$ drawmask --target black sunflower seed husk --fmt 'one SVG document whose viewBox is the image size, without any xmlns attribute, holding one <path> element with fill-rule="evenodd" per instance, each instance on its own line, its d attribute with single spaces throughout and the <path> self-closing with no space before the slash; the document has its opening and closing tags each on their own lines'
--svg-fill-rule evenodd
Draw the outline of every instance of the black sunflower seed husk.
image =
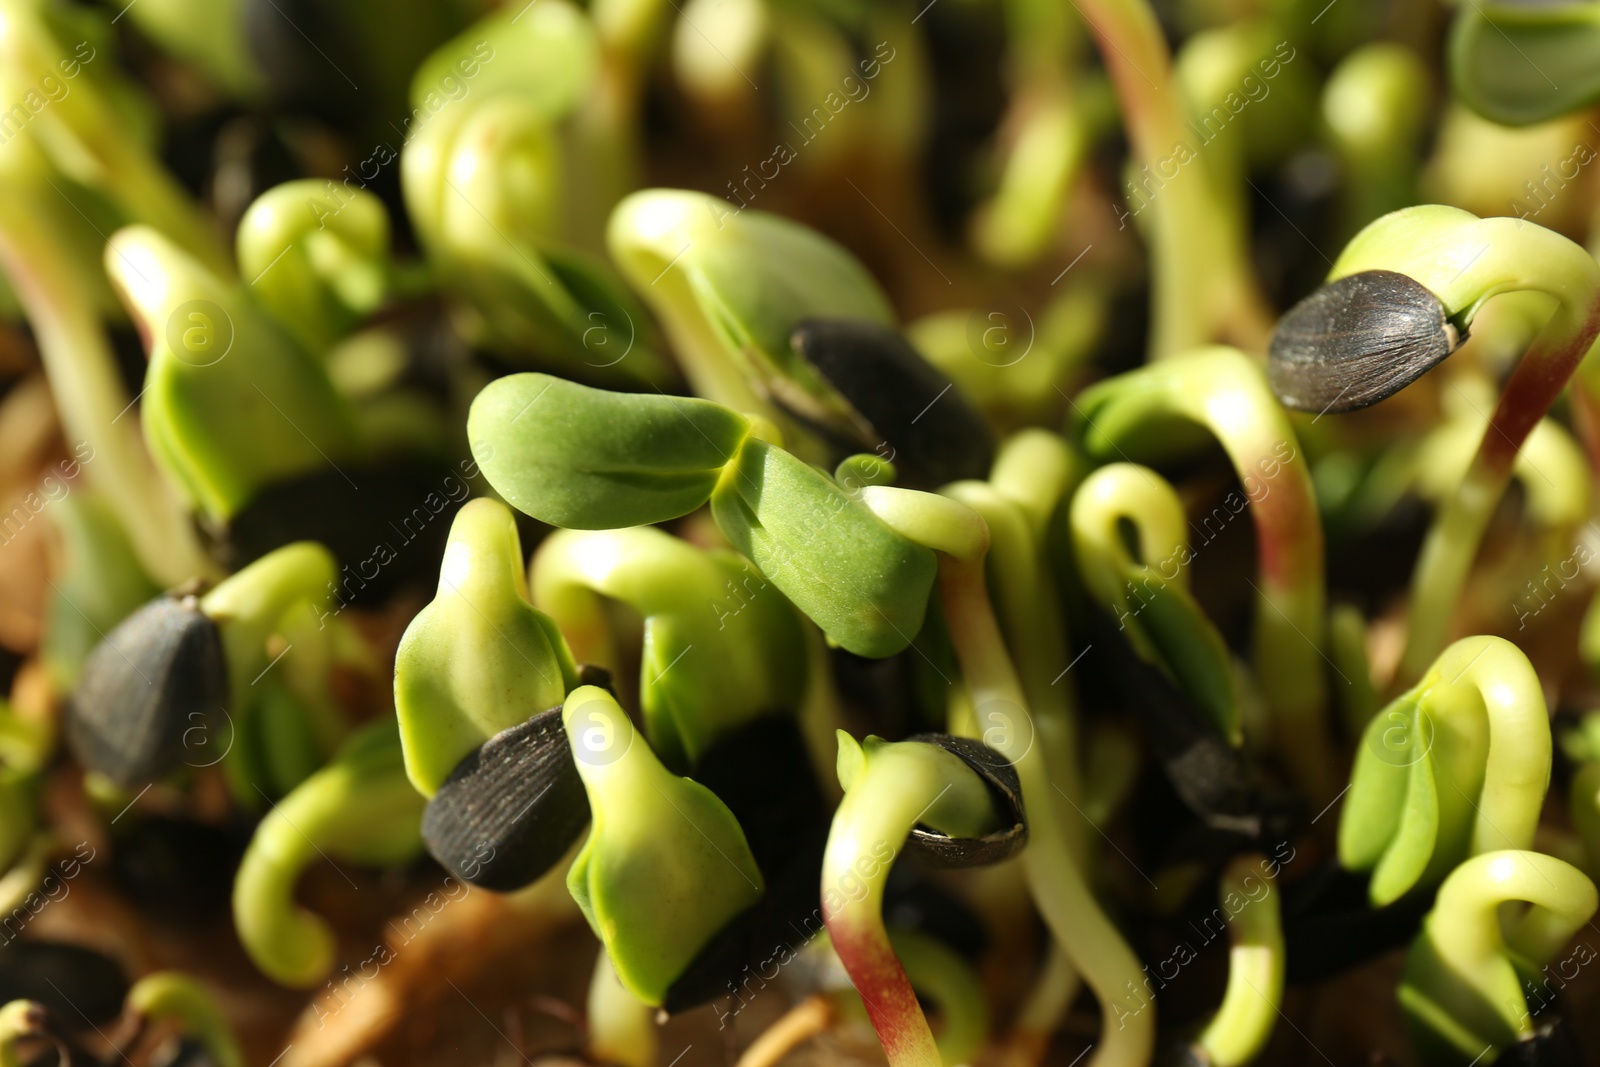
<svg viewBox="0 0 1600 1067">
<path fill-rule="evenodd" d="M 1450 322 L 1445 306 L 1436 294 L 1409 276 L 1392 271 L 1374 270 L 1348 275 L 1318 289 L 1292 308 L 1278 323 L 1270 347 L 1267 376 L 1275 394 L 1287 407 L 1324 414 L 1342 413 L 1371 406 L 1399 392 L 1453 353 L 1467 335 Z"/>
<path fill-rule="evenodd" d="M 1210 830 L 1250 842 L 1276 843 L 1291 835 L 1298 808 L 1291 798 L 1266 791 L 1246 754 L 1230 745 L 1207 719 L 1202 710 L 1157 667 L 1141 659 L 1104 611 L 1094 612 L 1092 647 L 1104 650 L 1105 658 L 1096 665 L 1099 677 L 1107 681 L 1120 704 L 1130 706 L 1140 721 L 1142 735 L 1180 800 Z"/>
<path fill-rule="evenodd" d="M 947 376 L 926 361 L 897 329 L 864 320 L 816 320 L 799 323 L 791 337 L 791 348 L 843 397 L 872 429 L 871 439 L 858 439 L 853 450 L 891 455 L 880 447 L 887 444 L 904 485 L 931 488 L 956 480 L 986 477 L 995 455 L 995 442 L 986 421 Z"/>
<path fill-rule="evenodd" d="M 917 734 L 906 740 L 931 744 L 957 756 L 983 779 L 1002 818 L 1002 828 L 978 838 L 968 839 L 952 838 L 920 826 L 913 829 L 906 846 L 932 866 L 950 868 L 991 865 L 1015 855 L 1026 845 L 1028 830 L 1020 783 L 1016 770 L 1004 756 L 980 741 L 943 734 Z"/>
<path fill-rule="evenodd" d="M 106 1024 L 120 1014 L 130 985 L 120 965 L 105 955 L 86 947 L 56 942 L 11 940 L 0 947 L 0 1004 L 20 999 L 36 1001 L 45 1007 L 53 1024 L 67 1034 Z M 0 917 L 1 937 L 13 937 L 5 921 L 11 917 Z"/>
<path fill-rule="evenodd" d="M 1567 1015 L 1556 1005 L 1536 1016 L 1539 1026 L 1531 1037 L 1521 1040 L 1506 1048 L 1494 1062 L 1495 1067 L 1582 1067 L 1587 1062 L 1575 1028 L 1567 1022 Z"/>
<path fill-rule="evenodd" d="M 412 457 L 394 457 L 365 464 L 345 463 L 308 472 L 267 486 L 222 528 L 210 530 L 212 555 L 227 569 L 234 572 L 278 548 L 297 541 L 315 541 L 327 547 L 341 568 L 331 591 L 336 606 L 379 603 L 404 586 L 430 587 L 437 582 L 437 571 L 453 516 L 472 490 L 467 478 L 448 466 Z"/>
<path fill-rule="evenodd" d="M 768 714 L 715 742 L 699 759 L 692 776 L 721 799 L 740 824 L 767 885 L 761 901 L 718 933 L 669 989 L 662 1007 L 672 1014 L 704 1004 L 737 988 L 747 969 L 779 955 L 784 945 L 795 953 L 822 928 L 818 898 L 823 854 L 831 817 L 796 720 L 790 714 Z"/>
<path fill-rule="evenodd" d="M 125 788 L 158 778 L 175 769 L 184 759 L 186 734 L 193 729 L 208 730 L 225 709 L 228 697 L 227 669 L 218 628 L 193 598 L 160 597 L 145 605 L 118 625 L 90 652 L 66 711 L 66 737 L 79 762 Z"/>
<path fill-rule="evenodd" d="M 1310 985 L 1319 983 L 1412 942 L 1433 905 L 1434 891 L 1421 888 L 1382 908 L 1371 908 L 1368 895 L 1369 875 L 1344 870 L 1335 860 L 1329 860 L 1309 875 L 1285 884 L 1282 911 L 1287 964 L 1286 980 L 1293 985 Z"/>
<path fill-rule="evenodd" d="M 431 854 L 445 868 L 469 884 L 506 893 L 531 884 L 561 860 L 589 823 L 590 812 L 586 793 L 569 747 L 559 705 L 495 735 L 463 759 L 425 807 L 422 826 L 423 838 Z"/>
</svg>

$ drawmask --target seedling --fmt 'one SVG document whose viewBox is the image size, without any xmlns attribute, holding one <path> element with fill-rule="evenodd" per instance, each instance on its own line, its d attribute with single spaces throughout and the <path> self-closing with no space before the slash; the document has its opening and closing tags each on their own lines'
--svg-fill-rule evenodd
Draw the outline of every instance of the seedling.
<svg viewBox="0 0 1600 1067">
<path fill-rule="evenodd" d="M 989 596 L 984 566 L 991 538 L 982 517 L 956 499 L 884 486 L 866 486 L 860 496 L 875 515 L 913 541 L 938 552 L 941 605 L 966 688 L 968 715 L 955 721 L 955 734 L 979 734 L 1016 768 L 1029 811 L 1031 845 L 1023 854 L 1023 871 L 1031 893 L 1055 939 L 1062 945 L 1106 1009 L 1100 1053 L 1106 1063 L 1135 1062 L 1149 1055 L 1154 1042 L 1155 1011 L 1130 1012 L 1120 1006 L 1126 985 L 1138 981 L 1138 964 L 1094 898 L 1071 852 L 1063 816 L 1052 798 L 1044 750 L 1034 743 L 1037 734 L 1023 689 L 1003 639 Z"/>
<path fill-rule="evenodd" d="M 456 300 L 461 330 L 520 365 L 543 365 L 593 381 L 666 384 L 672 369 L 651 346 L 646 316 L 617 279 L 582 246 L 596 244 L 598 234 L 569 232 L 569 219 L 582 216 L 587 189 L 570 184 L 570 176 L 589 168 L 597 179 L 608 168 L 584 157 L 584 139 L 564 130 L 596 87 L 599 59 L 595 30 L 579 8 L 558 2 L 528 13 L 498 11 L 438 50 L 419 68 L 412 85 L 413 107 L 428 118 L 414 130 L 400 157 L 406 203 L 443 288 Z M 444 78 L 459 78 L 461 70 L 475 71 L 469 95 L 431 114 L 425 103 Z"/>
<path fill-rule="evenodd" d="M 268 555 L 200 596 L 158 597 L 121 622 L 88 656 L 68 710 L 66 732 L 70 745 L 83 763 L 118 785 L 129 786 L 163 776 L 177 767 L 198 737 L 226 739 L 233 733 L 227 717 L 247 707 L 252 682 L 267 663 L 267 641 L 293 609 L 316 618 L 327 602 L 336 570 L 332 558 L 318 545 L 303 541 Z M 236 774 L 247 758 L 248 745 L 233 746 L 225 739 L 215 749 L 234 752 L 227 769 Z M 233 783 L 246 802 L 253 792 L 247 783 Z"/>
<path fill-rule="evenodd" d="M 1160 762 L 1179 799 L 1211 829 L 1254 839 L 1269 831 L 1266 797 L 1244 745 L 1241 683 L 1236 666 L 1218 631 L 1191 596 L 1188 586 L 1186 524 L 1175 490 L 1153 471 L 1130 464 L 1111 464 L 1096 471 L 1083 481 L 1071 504 L 1070 521 L 1079 577 L 1097 607 L 1088 631 L 1092 646 L 1111 659 L 1107 671 L 1121 699 L 1139 719 L 1152 755 Z M 1133 545 L 1124 541 L 1124 530 L 1132 533 Z"/>
<path fill-rule="evenodd" d="M 897 534 L 833 479 L 758 436 L 773 431 L 720 405 L 697 399 L 611 393 L 536 374 L 503 377 L 486 387 L 474 401 L 467 426 L 474 453 L 487 479 L 512 505 L 542 521 L 570 529 L 612 529 L 659 522 L 685 515 L 710 501 L 714 517 L 736 549 L 834 641 L 857 654 L 884 657 L 906 647 L 920 627 L 935 569 L 933 553 Z"/>
<path fill-rule="evenodd" d="M 36 338 L 64 430 L 97 460 L 84 472 L 115 513 L 144 569 L 160 582 L 176 584 L 212 571 L 188 517 L 167 491 L 140 440 L 136 420 L 121 418 L 133 401 L 118 374 L 116 361 L 99 319 L 116 304 L 95 263 L 98 252 L 93 228 L 83 220 L 76 205 L 50 186 L 57 178 L 31 138 L 13 137 L 0 155 L 0 169 L 10 193 L 0 199 L 0 260 Z"/>
<path fill-rule="evenodd" d="M 920 626 L 935 567 L 941 572 L 941 601 L 977 721 L 969 717 L 957 733 L 984 733 L 980 722 L 1007 708 L 1011 727 L 985 736 L 1017 768 L 1033 823 L 1033 844 L 1023 853 L 1026 878 L 1054 936 L 1062 941 L 1105 1005 L 1113 1004 L 1139 972 L 1133 957 L 1105 916 L 1071 856 L 1022 691 L 990 604 L 983 567 L 990 536 L 981 516 L 953 499 L 873 484 L 847 494 L 835 481 L 756 434 L 757 424 L 709 401 L 605 393 L 537 375 L 516 375 L 493 382 L 475 400 L 468 424 L 475 455 L 492 485 L 517 507 L 556 525 L 583 528 L 634 525 L 683 515 L 710 499 L 715 519 L 733 544 L 833 640 L 857 654 L 883 657 L 904 648 Z M 1155 1012 L 1146 1010 L 1123 1028 L 1106 1030 L 1107 1056 L 1139 1058 L 1152 1046 Z"/>
<path fill-rule="evenodd" d="M 213 520 L 226 521 L 270 483 L 350 459 L 358 450 L 353 416 L 316 359 L 253 303 L 245 290 L 208 270 L 158 231 L 137 226 L 118 232 L 107 246 L 105 267 L 145 338 L 150 361 L 143 398 L 143 422 L 146 441 L 156 462 L 196 508 Z"/>
<path fill-rule="evenodd" d="M 984 421 L 945 375 L 924 360 L 894 326 L 887 300 L 864 267 L 844 250 L 812 230 L 756 209 L 733 212 L 721 198 L 674 190 L 647 190 L 622 200 L 613 214 L 607 237 L 613 254 L 663 322 L 699 395 L 747 411 L 782 419 L 802 455 L 828 444 L 832 453 L 868 451 L 900 463 L 912 479 L 931 486 L 960 477 L 981 477 L 992 459 L 992 438 Z"/>
<path fill-rule="evenodd" d="M 464 506 L 454 519 L 441 568 L 437 597 L 410 622 L 396 657 L 395 694 L 408 775 L 421 794 L 432 796 L 463 759 L 500 732 L 524 724 L 534 714 L 560 704 L 576 679 L 576 670 L 555 622 L 529 604 L 519 536 L 510 510 L 495 500 L 477 499 Z"/>
<path fill-rule="evenodd" d="M 871 736 L 862 745 L 840 730 L 838 775 L 846 794 L 834 817 L 822 875 L 823 913 L 833 945 L 862 998 L 890 1063 L 896 1067 L 935 1067 L 943 1062 L 904 968 L 889 941 L 882 917 L 883 891 L 892 862 L 907 841 L 941 866 L 973 866 L 997 862 L 1020 850 L 1027 839 L 1020 784 L 1010 764 L 978 742 L 931 736 L 892 744 Z"/>
<path fill-rule="evenodd" d="M 1392 702 L 1367 725 L 1340 818 L 1339 859 L 1348 870 L 1371 871 L 1370 896 L 1376 906 L 1388 905 L 1416 887 L 1433 885 L 1469 857 L 1499 849 L 1531 848 L 1550 777 L 1551 741 L 1543 690 L 1529 661 L 1515 646 L 1500 638 L 1479 637 L 1460 640 L 1445 651 L 1416 686 Z"/>
<path fill-rule="evenodd" d="M 1593 916 L 1598 905 L 1595 885 L 1577 869 L 1559 859 L 1531 851 L 1506 849 L 1479 854 L 1458 866 L 1444 882 L 1422 932 L 1408 954 L 1398 994 L 1411 1039 L 1424 1065 L 1469 1064 L 1476 1058 L 1494 1060 L 1522 1042 L 1534 1041 L 1538 1030 L 1524 992 L 1524 981 L 1539 972 Z M 1530 907 L 1502 926 L 1502 904 L 1525 901 Z"/>
<path fill-rule="evenodd" d="M 1532 289 L 1556 298 L 1558 307 L 1507 381 L 1464 480 L 1436 516 L 1413 576 L 1410 632 L 1399 670 L 1400 681 L 1415 679 L 1445 644 L 1452 615 L 1486 527 L 1508 483 L 1519 448 L 1553 403 L 1600 330 L 1600 265 L 1578 245 L 1537 225 L 1510 218 L 1479 219 L 1459 209 L 1434 205 L 1403 209 L 1373 222 L 1350 242 L 1330 272 L 1329 283 L 1286 314 L 1275 335 L 1268 369 L 1274 392 L 1286 405 L 1316 412 L 1338 412 L 1371 405 L 1403 388 L 1455 350 L 1482 304 L 1499 293 Z"/>
<path fill-rule="evenodd" d="M 232 895 L 235 927 L 251 961 L 274 982 L 293 988 L 310 988 L 321 982 L 333 968 L 336 944 L 332 928 L 326 921 L 294 901 L 295 885 L 304 868 L 323 857 L 375 866 L 390 866 L 414 858 L 421 850 L 420 824 L 424 803 L 405 774 L 399 735 L 394 720 L 382 720 L 355 733 L 332 761 L 281 800 L 259 824 L 238 870 Z"/>
<path fill-rule="evenodd" d="M 255 200 L 240 221 L 235 245 L 241 275 L 250 281 L 255 299 L 309 351 L 319 356 L 382 303 L 390 287 L 389 222 L 383 203 L 363 188 L 329 198 L 326 184 L 309 178 L 273 187 Z"/>
<path fill-rule="evenodd" d="M 1332 797 L 1332 772 L 1326 761 L 1326 664 L 1321 651 L 1325 621 L 1324 556 L 1321 526 L 1308 467 L 1293 428 L 1271 394 L 1257 365 L 1236 350 L 1213 346 L 1122 375 L 1087 390 L 1078 401 L 1078 425 L 1088 452 L 1098 458 L 1165 458 L 1191 450 L 1196 428 L 1206 430 L 1226 451 L 1241 485 L 1198 524 L 1207 541 L 1216 537 L 1225 523 L 1248 506 L 1257 535 L 1258 555 L 1252 663 L 1274 717 L 1273 742 L 1312 797 Z M 1145 559 L 1184 567 L 1205 545 L 1187 545 L 1168 537 L 1168 554 Z"/>
<path fill-rule="evenodd" d="M 1024 430 L 1003 442 L 987 482 L 965 481 L 946 486 L 944 492 L 979 513 L 991 533 L 992 553 L 989 567 L 997 609 L 1035 719 L 1042 725 L 1039 735 L 1053 779 L 1071 798 L 1082 795 L 1078 731 L 1072 688 L 1063 676 L 1075 656 L 1056 596 L 1056 564 L 1050 547 L 1057 533 L 1054 518 L 1082 472 L 1082 460 L 1059 435 L 1040 430 Z M 1082 834 L 1071 832 L 1075 821 L 1070 817 L 1066 824 L 1075 849 L 1082 844 Z M 980 724 L 986 727 L 1006 726 L 1002 720 Z"/>
<path fill-rule="evenodd" d="M 409 625 L 397 653 L 394 691 L 408 778 L 429 801 L 422 830 L 430 852 L 458 878 L 503 892 L 529 884 L 561 860 L 587 824 L 590 815 L 569 752 L 558 708 L 580 676 L 556 623 L 529 603 L 519 536 L 510 510 L 496 500 L 481 498 L 464 505 L 451 525 L 436 597 Z"/>
<path fill-rule="evenodd" d="M 1177 492 L 1156 471 L 1123 462 L 1102 467 L 1087 477 L 1072 498 L 1070 516 L 1073 544 L 1082 580 L 1093 598 L 1142 659 L 1167 675 L 1174 686 L 1194 703 L 1212 729 L 1235 746 L 1242 742 L 1240 700 L 1229 654 L 1222 638 L 1189 592 L 1189 529 Z M 1135 547 L 1130 548 L 1124 536 L 1124 526 L 1132 525 Z"/>
<path fill-rule="evenodd" d="M 1192 1045 L 1195 1058 L 1212 1067 L 1243 1067 L 1261 1055 L 1278 1021 L 1285 980 L 1285 952 L 1278 890 L 1265 857 L 1246 854 L 1233 859 L 1224 872 L 1217 895 L 1226 911 L 1231 940 L 1228 981 L 1221 1007 Z"/>
<path fill-rule="evenodd" d="M 859 262 L 833 242 L 792 221 L 757 210 L 736 210 L 728 200 L 692 192 L 656 188 L 629 195 L 614 208 L 607 230 L 607 247 L 631 284 L 651 303 L 697 395 L 747 411 L 773 415 L 767 397 L 819 423 L 850 426 L 843 404 L 793 353 L 790 340 L 797 326 L 809 319 L 844 319 L 892 327 L 892 313 L 882 289 Z"/>
<path fill-rule="evenodd" d="M 764 714 L 794 714 L 807 688 L 804 636 L 794 609 L 759 573 L 730 552 L 701 550 L 652 527 L 625 530 L 588 532 L 558 531 L 542 543 L 529 572 L 533 598 L 577 645 L 574 654 L 585 662 L 621 665 L 605 619 L 605 597 L 629 606 L 643 619 L 644 631 L 639 670 L 639 702 L 650 745 L 668 767 L 689 772 L 711 746 Z"/>
<path fill-rule="evenodd" d="M 646 1004 L 662 1005 L 674 983 L 720 931 L 757 903 L 766 885 L 738 823 L 717 797 L 695 781 L 670 774 L 606 690 L 582 685 L 569 693 L 561 715 L 593 816 L 591 832 L 567 874 L 567 886 L 596 935 L 602 940 L 623 986 Z"/>
</svg>

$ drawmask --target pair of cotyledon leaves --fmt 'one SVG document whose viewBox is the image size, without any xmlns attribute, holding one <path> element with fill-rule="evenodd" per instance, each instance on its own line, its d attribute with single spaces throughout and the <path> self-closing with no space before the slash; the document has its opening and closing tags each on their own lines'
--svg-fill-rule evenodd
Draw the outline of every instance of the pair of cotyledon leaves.
<svg viewBox="0 0 1600 1067">
<path fill-rule="evenodd" d="M 862 656 L 883 657 L 905 648 L 919 630 L 936 569 L 934 552 L 898 534 L 828 475 L 754 434 L 752 421 L 729 409 L 700 399 L 604 392 L 537 373 L 500 378 L 481 391 L 469 415 L 469 437 L 484 475 L 510 503 L 539 520 L 570 529 L 610 529 L 663 522 L 686 515 L 707 503 L 729 541 L 839 645 Z"/>
</svg>

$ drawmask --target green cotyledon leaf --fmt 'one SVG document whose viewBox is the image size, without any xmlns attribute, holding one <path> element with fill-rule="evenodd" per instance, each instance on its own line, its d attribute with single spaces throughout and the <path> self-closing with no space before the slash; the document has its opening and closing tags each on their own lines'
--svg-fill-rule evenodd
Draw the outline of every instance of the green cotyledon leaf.
<svg viewBox="0 0 1600 1067">
<path fill-rule="evenodd" d="M 1554 119 L 1600 102 L 1600 63 L 1595 62 L 1600 43 L 1600 5 L 1590 2 L 1544 3 L 1499 2 L 1463 6 L 1456 14 L 1447 50 L 1451 86 L 1458 99 L 1482 116 L 1502 125 L 1525 126 Z"/>
<path fill-rule="evenodd" d="M 669 988 L 719 931 L 758 901 L 765 885 L 740 825 L 726 806 L 704 785 L 669 773 L 608 692 L 594 686 L 575 688 L 564 705 L 563 716 L 574 759 L 587 793 L 593 820 L 589 836 L 566 876 L 568 889 L 603 944 L 622 984 L 647 1004 L 660 1005 Z"/>
<path fill-rule="evenodd" d="M 216 518 L 229 518 L 269 483 L 332 465 L 358 452 L 354 418 L 318 361 L 258 307 L 243 288 L 219 278 L 162 233 L 140 225 L 116 232 L 107 247 L 105 265 L 145 340 L 149 357 L 142 420 L 152 455 L 199 509 Z"/>
<path fill-rule="evenodd" d="M 544 374 L 528 373 L 503 377 L 487 385 L 473 402 L 467 423 L 473 456 L 493 487 L 512 505 L 543 522 L 570 529 L 615 529 L 664 521 L 686 515 L 706 502 L 729 460 L 736 455 L 751 426 L 745 417 L 708 401 L 655 394 L 628 394 L 590 388 Z"/>
<path fill-rule="evenodd" d="M 873 658 L 891 655 L 907 646 L 920 630 L 937 567 L 934 552 L 897 533 L 827 475 L 780 448 L 752 438 L 729 467 L 711 500 L 714 517 L 728 539 L 835 643 L 856 654 Z"/>
<path fill-rule="evenodd" d="M 511 511 L 497 501 L 481 497 L 464 505 L 453 522 L 441 566 L 438 594 L 408 625 L 396 656 L 394 693 L 407 774 L 420 792 L 432 797 L 462 759 L 494 735 L 560 703 L 576 677 L 570 656 L 555 624 L 527 600 L 520 543 Z"/>
</svg>

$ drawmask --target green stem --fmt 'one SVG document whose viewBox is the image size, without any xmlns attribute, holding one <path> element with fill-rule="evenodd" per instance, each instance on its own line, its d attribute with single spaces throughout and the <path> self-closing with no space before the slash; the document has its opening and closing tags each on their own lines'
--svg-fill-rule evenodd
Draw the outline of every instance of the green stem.
<svg viewBox="0 0 1600 1067">
<path fill-rule="evenodd" d="M 1277 1021 L 1285 978 L 1285 950 L 1278 897 L 1266 874 L 1267 862 L 1258 855 L 1239 855 L 1224 872 L 1219 895 L 1228 914 L 1231 941 L 1228 982 L 1220 1010 L 1195 1042 L 1207 1061 L 1215 1067 L 1242 1067 L 1258 1056 L 1270 1038 Z M 1252 883 L 1266 891 L 1258 896 L 1252 889 Z M 1231 900 L 1243 901 L 1236 911 Z"/>
<path fill-rule="evenodd" d="M 938 1007 L 942 1028 L 935 1040 L 942 1063 L 965 1066 L 975 1061 L 989 1033 L 990 1021 L 984 989 L 969 965 L 961 956 L 938 939 L 914 930 L 897 928 L 888 935 L 894 951 L 901 961 L 915 988 L 921 990 Z"/>
<path fill-rule="evenodd" d="M 338 565 L 329 550 L 314 542 L 300 541 L 277 549 L 224 580 L 201 598 L 201 610 L 219 626 L 229 670 L 231 706 L 242 709 L 246 693 L 266 659 L 266 642 L 289 609 L 301 603 L 311 614 L 318 615 L 318 607 L 330 603 Z"/>
<path fill-rule="evenodd" d="M 1458 1047 L 1469 1056 L 1487 1051 L 1486 1045 L 1502 1048 L 1535 1032 L 1512 954 L 1537 968 L 1547 962 L 1594 914 L 1597 904 L 1595 885 L 1572 865 L 1536 852 L 1507 850 L 1478 855 L 1462 864 L 1446 879 L 1407 963 L 1401 989 L 1401 1002 L 1415 1015 L 1443 1017 L 1453 1031 L 1474 1040 L 1478 1048 Z M 1512 926 L 1502 927 L 1501 905 L 1520 900 L 1532 905 Z"/>
<path fill-rule="evenodd" d="M 1411 622 L 1395 681 L 1399 686 L 1416 677 L 1448 639 L 1467 578 L 1490 520 L 1510 482 L 1520 436 L 1509 455 L 1503 452 L 1505 441 L 1497 436 L 1505 421 L 1502 417 L 1522 370 L 1528 365 L 1526 356 L 1506 389 L 1466 475 L 1434 518 L 1419 556 L 1411 587 Z"/>
<path fill-rule="evenodd" d="M 941 1067 L 940 1054 L 906 971 L 889 940 L 882 916 L 883 895 L 891 865 L 911 831 L 920 823 L 938 824 L 938 815 L 949 812 L 960 818 L 975 812 L 994 812 L 985 784 L 959 758 L 932 745 L 920 743 L 883 744 L 868 738 L 866 756 L 847 734 L 840 733 L 840 778 L 847 792 L 834 817 L 823 861 L 822 884 L 823 914 L 832 944 L 864 1003 L 891 1067 Z M 981 833 L 976 823 L 966 829 Z"/>
<path fill-rule="evenodd" d="M 1164 359 L 1213 340 L 1231 339 L 1252 348 L 1263 348 L 1271 329 L 1270 319 L 1237 239 L 1231 240 L 1222 220 L 1227 208 L 1218 201 L 1206 163 L 1185 125 L 1186 110 L 1173 69 L 1172 58 L 1156 16 L 1146 0 L 1081 0 L 1079 8 L 1089 24 L 1115 86 L 1135 156 L 1159 184 L 1150 195 L 1153 289 L 1151 356 Z"/>
<path fill-rule="evenodd" d="M 592 1062 L 617 1064 L 621 1067 L 654 1067 L 658 1048 L 654 1020 L 655 1010 L 638 999 L 622 985 L 603 947 L 598 953 L 586 1000 L 588 1039 L 585 1051 Z"/>
<path fill-rule="evenodd" d="M 1041 749 L 1019 731 L 1008 731 L 1006 738 L 985 738 L 1017 767 L 1029 816 L 1030 842 L 1022 857 L 1026 879 L 1050 930 L 1083 974 L 1101 1003 L 1103 1014 L 1101 1038 L 1090 1064 L 1100 1067 L 1134 1067 L 1148 1063 L 1154 1049 L 1155 1015 L 1154 1002 L 1125 1007 L 1120 998 L 1136 994 L 1144 975 L 1135 956 L 1104 912 L 1072 856 L 1052 795 L 1053 788 Z M 981 549 L 974 558 L 940 557 L 940 586 L 950 633 L 973 704 L 979 708 L 995 700 L 1026 710 L 1026 699 L 1000 633 L 986 589 Z"/>
<path fill-rule="evenodd" d="M 1501 293 L 1537 290 L 1558 300 L 1554 313 L 1522 357 L 1506 383 L 1462 482 L 1432 522 L 1413 576 L 1410 631 L 1394 684 L 1399 688 L 1418 677 L 1446 643 L 1469 572 L 1489 522 L 1509 482 L 1522 445 L 1573 376 L 1600 331 L 1600 266 L 1584 249 L 1553 231 L 1512 218 L 1478 219 L 1458 209 L 1427 205 L 1406 209 L 1372 223 L 1349 243 L 1330 273 L 1329 281 L 1366 270 L 1388 269 L 1409 275 L 1434 292 L 1452 321 L 1468 323 L 1486 301 Z"/>
<path fill-rule="evenodd" d="M 944 492 L 972 509 L 985 521 L 993 541 L 988 563 L 1006 639 L 1041 734 L 1050 736 L 1047 755 L 1052 776 L 1073 799 L 1082 796 L 1075 715 L 1069 688 L 1060 682 L 1069 663 L 1070 649 L 1047 563 L 1020 509 L 985 482 L 960 482 L 947 487 Z M 1084 861 L 1082 832 L 1071 832 L 1076 857 Z"/>
<path fill-rule="evenodd" d="M 353 737 L 341 756 L 295 789 L 268 813 L 258 826 L 237 873 L 232 898 L 235 923 L 240 939 L 252 960 L 271 980 L 293 988 L 308 988 L 320 982 L 333 966 L 336 944 L 331 925 L 294 901 L 295 886 L 302 871 L 316 859 L 355 852 L 364 859 L 393 860 L 414 854 L 419 844 L 423 800 L 405 775 L 394 721 L 383 721 Z"/>
</svg>

